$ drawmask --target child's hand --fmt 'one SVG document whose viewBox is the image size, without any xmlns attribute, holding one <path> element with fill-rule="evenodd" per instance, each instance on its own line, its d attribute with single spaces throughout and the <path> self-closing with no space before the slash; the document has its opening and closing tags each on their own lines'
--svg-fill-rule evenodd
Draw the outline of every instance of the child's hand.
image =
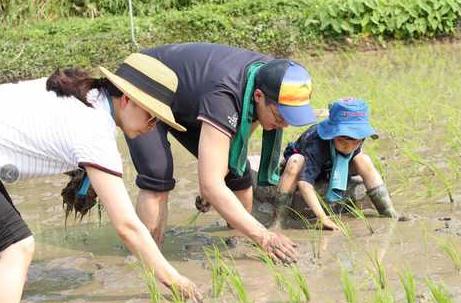
<svg viewBox="0 0 461 303">
<path fill-rule="evenodd" d="M 326 216 L 320 219 L 320 220 L 322 224 L 324 229 L 328 230 L 332 230 L 335 231 L 340 230 L 339 227 L 328 217 Z"/>
</svg>

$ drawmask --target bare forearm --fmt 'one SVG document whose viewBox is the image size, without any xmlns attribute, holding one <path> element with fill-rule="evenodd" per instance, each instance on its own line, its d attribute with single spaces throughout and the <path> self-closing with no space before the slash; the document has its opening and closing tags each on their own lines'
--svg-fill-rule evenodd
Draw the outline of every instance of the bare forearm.
<svg viewBox="0 0 461 303">
<path fill-rule="evenodd" d="M 311 184 L 307 182 L 303 181 L 298 181 L 298 188 L 302 195 L 303 199 L 309 207 L 319 219 L 321 219 L 327 216 L 323 209 L 315 191 L 315 190 Z"/>
<path fill-rule="evenodd" d="M 118 234 L 131 253 L 139 258 L 145 265 L 146 269 L 154 271 L 159 280 L 163 283 L 168 284 L 179 274 L 164 257 L 150 234 L 147 229 L 139 219 L 138 222 L 126 223 L 119 224 L 119 226 L 115 226 Z"/>
<path fill-rule="evenodd" d="M 239 200 L 231 190 L 226 186 L 224 182 L 216 182 L 216 183 L 205 187 L 203 191 L 205 198 L 220 214 L 232 227 L 249 237 L 256 242 L 260 243 L 263 234 L 267 231 L 265 227 L 254 218 L 242 205 Z"/>
</svg>

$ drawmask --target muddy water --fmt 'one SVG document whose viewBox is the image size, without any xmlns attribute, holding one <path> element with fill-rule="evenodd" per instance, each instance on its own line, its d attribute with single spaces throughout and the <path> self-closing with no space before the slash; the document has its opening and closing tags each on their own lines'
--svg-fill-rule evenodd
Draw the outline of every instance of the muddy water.
<svg viewBox="0 0 461 303">
<path fill-rule="evenodd" d="M 299 265 L 309 284 L 312 302 L 345 302 L 340 279 L 340 264 L 349 271 L 359 291 L 359 302 L 372 302 L 375 290 L 369 271 L 371 267 L 369 256 L 376 253 L 382 261 L 387 271 L 390 287 L 397 302 L 405 302 L 404 292 L 399 280 L 399 273 L 408 268 L 416 275 L 418 302 L 430 302 L 430 294 L 423 280 L 428 277 L 446 285 L 455 302 L 461 302 L 461 278 L 450 261 L 437 247 L 437 239 L 452 237 L 459 246 L 461 242 L 461 209 L 459 204 L 450 204 L 446 197 L 440 195 L 422 199 L 414 199 L 411 190 L 421 186 L 418 178 L 413 178 L 402 190 L 396 174 L 391 171 L 387 178 L 390 190 L 399 189 L 394 192 L 394 201 L 398 210 L 409 215 L 410 221 L 398 222 L 374 217 L 372 209 L 368 219 L 376 233 L 370 234 L 364 223 L 356 218 L 344 217 L 345 222 L 351 227 L 352 236 L 349 240 L 339 232 L 321 232 L 302 229 L 284 231 L 299 244 L 300 259 Z M 67 177 L 59 176 L 8 186 L 14 200 L 36 237 L 36 252 L 24 293 L 23 302 L 149 302 L 149 295 L 143 282 L 140 267 L 121 244 L 104 215 L 100 221 L 96 211 L 80 223 L 69 218 L 66 230 L 59 192 L 67 182 Z M 169 226 L 163 251 L 166 256 L 180 272 L 195 280 L 207 296 L 207 302 L 215 302 L 209 295 L 211 288 L 210 270 L 207 266 L 202 249 L 206 245 L 220 243 L 220 239 L 236 234 L 225 227 L 225 222 L 213 211 L 205 215 L 200 215 L 194 223 L 188 224 L 195 214 L 194 199 L 198 191 L 195 159 L 174 143 L 175 173 L 178 181 L 175 191 L 171 193 L 170 203 Z M 283 291 L 279 291 L 269 270 L 254 258 L 254 253 L 243 241 L 239 241 L 236 248 L 230 248 L 237 268 L 252 299 L 256 302 L 288 302 L 288 297 Z M 315 69 L 331 69 L 327 74 L 344 67 L 342 59 L 329 56 L 325 59 L 318 59 L 316 63 L 308 62 Z M 356 54 L 355 63 L 387 60 L 392 61 L 392 54 Z M 136 196 L 134 181 L 135 173 L 126 155 L 125 180 L 134 201 Z M 461 60 L 458 44 L 438 51 L 442 53 L 447 50 L 453 59 L 453 65 Z M 238 301 L 228 292 L 219 302 L 234 302 Z M 454 187 L 455 201 L 461 201 L 461 195 L 458 182 Z M 387 156 L 392 154 L 392 147 L 385 147 L 381 152 Z M 121 139 L 120 148 L 125 156 L 128 150 Z M 281 267 L 282 271 L 289 275 L 288 269 Z M 429 149 L 428 154 L 435 153 L 435 149 Z M 365 64 L 363 73 L 370 67 Z"/>
</svg>

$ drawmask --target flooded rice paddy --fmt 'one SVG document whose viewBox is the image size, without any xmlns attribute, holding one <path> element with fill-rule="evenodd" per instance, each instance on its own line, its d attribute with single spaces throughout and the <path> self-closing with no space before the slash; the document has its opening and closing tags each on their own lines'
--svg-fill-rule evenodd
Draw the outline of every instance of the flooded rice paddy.
<svg viewBox="0 0 461 303">
<path fill-rule="evenodd" d="M 400 222 L 375 217 L 373 210 L 366 211 L 368 222 L 375 232 L 371 234 L 364 220 L 346 216 L 342 217 L 348 233 L 300 229 L 291 229 L 283 231 L 298 243 L 300 256 L 298 267 L 307 282 L 311 302 L 407 302 L 413 291 L 416 302 L 433 302 L 430 284 L 442 285 L 453 302 L 461 302 L 461 276 L 455 253 L 461 256 L 461 193 L 460 189 L 461 139 L 461 44 L 404 47 L 376 52 L 337 54 L 326 54 L 320 57 L 297 58 L 309 67 L 315 82 L 313 107 L 326 107 L 328 102 L 342 96 L 359 96 L 371 102 L 372 122 L 380 134 L 380 140 L 366 142 L 366 151 L 373 159 L 386 180 L 397 209 L 410 219 Z M 60 192 L 67 182 L 67 177 L 60 176 L 9 185 L 9 189 L 17 206 L 36 237 L 36 252 L 22 301 L 31 303 L 46 302 L 150 302 L 150 296 L 144 282 L 141 267 L 121 244 L 103 213 L 101 222 L 95 210 L 80 223 L 69 219 L 65 229 Z M 176 188 L 170 196 L 169 228 L 162 251 L 178 270 L 195 281 L 206 295 L 206 302 L 285 302 L 302 301 L 304 297 L 294 295 L 296 284 L 292 268 L 280 266 L 272 267 L 258 260 L 254 249 L 242 238 L 228 240 L 237 233 L 227 229 L 225 222 L 214 211 L 195 217 L 194 199 L 198 191 L 195 159 L 179 146 L 174 144 Z M 242 297 L 236 289 L 227 286 L 218 298 L 213 298 L 212 269 L 203 248 L 211 249 L 214 243 L 220 247 L 225 260 L 240 277 L 249 300 Z M 125 180 L 134 202 L 136 198 L 135 175 L 124 142 L 120 139 L 120 148 L 125 156 Z M 293 128 L 286 132 L 285 140 L 294 139 L 302 130 Z M 258 151 L 258 143 L 254 142 L 253 152 Z M 409 291 L 405 291 L 402 281 L 406 281 Z M 221 239 L 227 240 L 230 245 L 223 245 Z M 168 291 L 161 288 L 162 293 L 168 296 Z M 446 252 L 454 252 L 451 259 Z"/>
</svg>

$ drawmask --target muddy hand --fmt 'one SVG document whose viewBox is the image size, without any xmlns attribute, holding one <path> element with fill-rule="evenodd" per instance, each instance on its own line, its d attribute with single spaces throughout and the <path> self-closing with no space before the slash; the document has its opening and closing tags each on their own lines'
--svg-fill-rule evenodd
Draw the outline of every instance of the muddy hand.
<svg viewBox="0 0 461 303">
<path fill-rule="evenodd" d="M 285 264 L 289 264 L 297 261 L 296 244 L 291 240 L 287 237 L 282 234 L 267 231 L 262 240 L 260 244 L 263 249 L 269 254 L 274 261 L 278 260 Z"/>
<path fill-rule="evenodd" d="M 321 221 L 323 228 L 327 230 L 331 230 L 336 231 L 341 229 L 330 219 L 331 218 L 326 217 L 322 219 L 321 220 Z"/>
<path fill-rule="evenodd" d="M 174 296 L 177 296 L 183 299 L 188 299 L 192 302 L 197 303 L 203 302 L 203 297 L 201 293 L 195 284 L 186 277 L 180 275 L 179 277 L 175 278 L 171 284 L 166 285 L 172 292 Z"/>
</svg>

